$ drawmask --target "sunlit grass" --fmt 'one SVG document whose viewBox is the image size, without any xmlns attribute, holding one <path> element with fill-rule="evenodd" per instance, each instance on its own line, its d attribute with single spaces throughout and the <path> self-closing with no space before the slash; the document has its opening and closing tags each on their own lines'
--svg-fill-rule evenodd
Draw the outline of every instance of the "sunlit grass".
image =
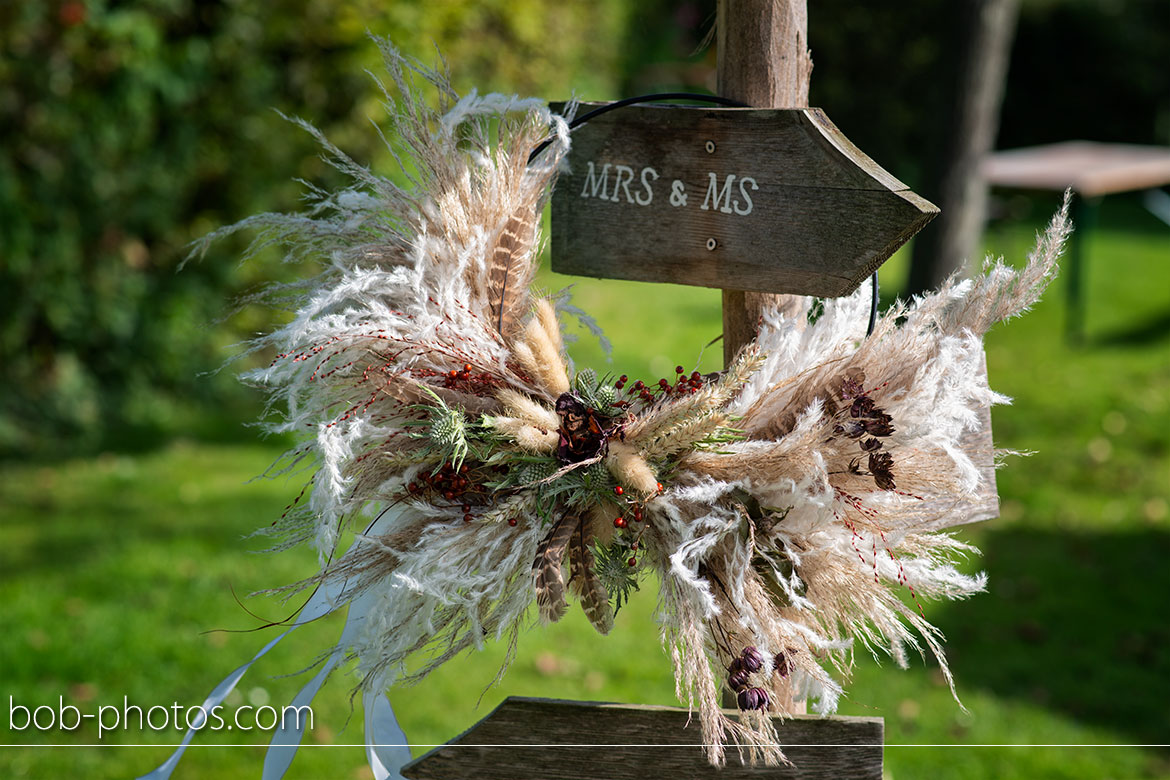
<svg viewBox="0 0 1170 780">
<path fill-rule="evenodd" d="M 885 717 L 887 774 L 893 778 L 1153 777 L 1170 775 L 1165 752 L 1139 747 L 1083 748 L 962 747 L 971 745 L 1128 744 L 1163 742 L 1170 731 L 1170 632 L 1162 595 L 1170 590 L 1170 261 L 1167 228 L 1124 201 L 1108 202 L 1090 246 L 1088 343 L 1075 349 L 1063 341 L 1063 282 L 1027 317 L 997 328 L 987 341 L 991 384 L 1017 401 L 993 414 L 998 445 L 1037 453 L 1010 461 L 999 474 L 1002 518 L 961 532 L 987 553 L 968 565 L 990 572 L 990 591 L 963 604 L 924 603 L 926 615 L 943 629 L 965 711 L 955 703 L 932 661 L 903 671 L 861 655 L 842 713 Z M 310 575 L 317 562 L 309 550 L 258 556 L 263 540 L 242 538 L 276 517 L 301 487 L 296 480 L 247 480 L 263 471 L 280 450 L 277 443 L 229 446 L 180 440 L 151 453 L 0 466 L 0 692 L 20 704 L 101 704 L 198 704 L 217 681 L 274 636 L 273 630 L 226 634 L 259 625 L 289 615 L 297 604 L 245 595 Z M 674 683 L 654 625 L 655 583 L 645 582 L 608 637 L 598 637 L 574 608 L 561 624 L 531 630 L 501 685 L 488 688 L 505 654 L 498 645 L 454 661 L 418 686 L 391 692 L 405 732 L 418 744 L 443 742 L 467 727 L 507 695 L 673 704 Z M 718 291 L 573 279 L 576 303 L 597 318 L 614 342 L 613 372 L 653 378 L 696 363 L 701 348 L 719 332 Z M 130 777 L 163 760 L 165 748 L 100 747 L 51 750 L 0 747 L 0 777 Z M 305 682 L 299 672 L 335 639 L 341 625 L 336 617 L 297 631 L 247 675 L 231 702 L 283 704 Z M 362 742 L 361 714 L 349 709 L 353 677 L 338 673 L 317 699 L 315 727 L 305 739 L 308 746 Z M 196 747 L 189 752 L 174 777 L 257 777 L 264 749 Z M 362 749 L 309 747 L 297 757 L 289 777 L 367 777 Z M 97 742 L 94 727 L 68 733 L 0 732 L 6 743 L 81 744 Z M 1029 245 L 1034 224 L 996 228 L 988 238 L 991 249 L 1017 259 Z M 106 735 L 104 745 L 177 742 L 180 734 L 132 730 Z M 597 343 L 586 335 L 572 349 L 580 364 L 604 366 Z M 197 741 L 259 744 L 265 735 L 220 732 Z M 896 288 L 905 270 L 901 256 L 882 269 L 886 287 Z M 709 347 L 699 367 L 717 368 L 722 347 Z M 555 290 L 568 280 L 545 273 L 540 281 Z"/>
</svg>

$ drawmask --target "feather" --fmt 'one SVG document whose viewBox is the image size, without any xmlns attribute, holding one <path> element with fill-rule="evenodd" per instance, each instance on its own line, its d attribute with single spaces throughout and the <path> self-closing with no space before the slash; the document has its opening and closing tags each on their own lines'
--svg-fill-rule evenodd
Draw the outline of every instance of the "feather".
<svg viewBox="0 0 1170 780">
<path fill-rule="evenodd" d="M 580 601 L 583 611 L 590 622 L 600 634 L 605 635 L 613 628 L 613 613 L 610 606 L 609 595 L 596 574 L 594 556 L 585 539 L 585 522 L 578 524 L 572 536 L 569 550 L 570 566 L 570 587 Z"/>
<path fill-rule="evenodd" d="M 501 233 L 493 253 L 488 271 L 488 297 L 491 323 L 501 335 L 508 339 L 518 330 L 520 321 L 526 313 L 528 297 L 529 267 L 528 258 L 535 233 L 535 211 L 522 206 L 508 220 Z"/>
<path fill-rule="evenodd" d="M 542 620 L 546 622 L 556 622 L 563 616 L 567 608 L 564 592 L 565 586 L 562 565 L 565 553 L 572 535 L 581 522 L 578 516 L 566 513 L 540 543 L 532 568 L 536 599 Z"/>
</svg>

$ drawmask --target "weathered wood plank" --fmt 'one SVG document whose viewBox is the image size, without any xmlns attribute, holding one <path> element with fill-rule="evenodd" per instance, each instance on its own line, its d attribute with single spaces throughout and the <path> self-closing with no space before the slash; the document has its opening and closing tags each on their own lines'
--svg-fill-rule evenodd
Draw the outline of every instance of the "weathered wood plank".
<svg viewBox="0 0 1170 780">
<path fill-rule="evenodd" d="M 879 718 L 824 718 L 800 716 L 777 723 L 781 743 L 792 766 L 742 766 L 733 747 L 729 748 L 727 766 L 717 769 L 708 764 L 703 753 L 698 722 L 679 708 L 509 697 L 490 714 L 447 745 L 431 751 L 402 768 L 403 775 L 414 780 L 454 780 L 470 777 L 492 780 L 580 780 L 598 778 L 613 780 L 645 780 L 647 776 L 731 780 L 738 778 L 863 779 L 880 780 L 882 764 L 883 721 Z"/>
<path fill-rule="evenodd" d="M 636 106 L 598 117 L 575 130 L 568 173 L 562 174 L 553 197 L 552 264 L 557 272 L 589 276 L 687 284 L 727 289 L 837 296 L 849 293 L 938 212 L 852 145 L 819 109 L 717 109 L 686 107 Z"/>
</svg>

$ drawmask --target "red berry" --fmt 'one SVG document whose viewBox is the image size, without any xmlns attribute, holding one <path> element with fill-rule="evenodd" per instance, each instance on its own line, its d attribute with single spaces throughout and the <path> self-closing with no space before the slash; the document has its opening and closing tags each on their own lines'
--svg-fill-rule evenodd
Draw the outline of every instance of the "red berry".
<svg viewBox="0 0 1170 780">
<path fill-rule="evenodd" d="M 620 376 L 618 381 L 624 383 L 628 381 L 628 376 L 624 374 Z"/>
<path fill-rule="evenodd" d="M 692 372 L 690 376 L 691 380 L 697 382 L 701 381 L 701 376 L 700 372 L 696 370 Z"/>
<path fill-rule="evenodd" d="M 471 364 L 465 364 L 463 367 L 463 371 L 465 372 L 469 372 L 473 369 L 472 368 Z"/>
<path fill-rule="evenodd" d="M 517 525 L 518 521 L 516 518 L 509 518 L 508 523 L 509 525 L 513 527 Z"/>
<path fill-rule="evenodd" d="M 459 373 L 455 370 L 450 370 L 448 373 L 449 378 L 453 379 L 457 378 L 458 374 Z"/>
<path fill-rule="evenodd" d="M 449 501 L 453 500 L 455 495 L 453 491 L 448 490 L 443 493 L 444 498 Z"/>
<path fill-rule="evenodd" d="M 472 514 L 468 513 L 464 513 L 463 518 L 464 522 L 467 523 L 472 522 L 473 518 Z"/>
<path fill-rule="evenodd" d="M 636 559 L 635 557 L 631 557 L 627 562 L 630 567 L 632 567 L 636 565 Z"/>
<path fill-rule="evenodd" d="M 680 374 L 684 373 L 684 369 L 682 365 L 678 365 L 675 369 L 676 374 Z"/>
<path fill-rule="evenodd" d="M 657 491 L 660 493 L 664 491 L 664 487 L 663 486 L 661 482 L 657 483 Z"/>
<path fill-rule="evenodd" d="M 643 518 L 643 513 L 641 509 L 635 509 L 633 513 L 634 519 L 637 521 L 641 521 Z"/>
<path fill-rule="evenodd" d="M 612 522 L 616 528 L 621 528 L 626 525 L 626 521 L 622 517 L 618 517 Z"/>
<path fill-rule="evenodd" d="M 634 385 L 634 389 L 639 391 L 643 389 L 645 387 L 644 383 L 640 380 L 637 380 Z"/>
<path fill-rule="evenodd" d="M 615 486 L 613 490 L 616 495 L 623 495 L 624 493 L 624 489 L 623 487 L 619 485 L 620 486 Z"/>
<path fill-rule="evenodd" d="M 461 505 L 461 511 L 465 513 L 466 513 L 470 512 L 471 508 L 469 504 L 465 504 Z"/>
<path fill-rule="evenodd" d="M 665 378 L 661 378 L 658 383 L 659 387 L 664 388 L 669 388 L 669 382 Z"/>
<path fill-rule="evenodd" d="M 418 491 L 418 485 L 414 482 L 410 482 L 407 486 L 408 491 L 412 493 Z"/>
</svg>

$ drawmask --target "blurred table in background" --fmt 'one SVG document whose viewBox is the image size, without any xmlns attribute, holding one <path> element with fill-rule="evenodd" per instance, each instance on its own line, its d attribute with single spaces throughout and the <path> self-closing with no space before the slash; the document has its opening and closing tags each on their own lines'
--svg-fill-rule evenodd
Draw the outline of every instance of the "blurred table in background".
<svg viewBox="0 0 1170 780">
<path fill-rule="evenodd" d="M 986 157 L 982 169 L 988 183 L 993 186 L 1023 190 L 1064 191 L 1071 188 L 1077 195 L 1073 203 L 1074 232 L 1072 236 L 1067 271 L 1068 308 L 1065 332 L 1070 341 L 1079 342 L 1083 337 L 1084 303 L 1083 280 L 1086 240 L 1094 225 L 1101 199 L 1106 195 L 1149 189 L 1146 205 L 1164 221 L 1168 220 L 1163 202 L 1166 196 L 1155 188 L 1170 184 L 1170 147 L 1076 141 L 1059 143 L 994 152 Z"/>
</svg>

